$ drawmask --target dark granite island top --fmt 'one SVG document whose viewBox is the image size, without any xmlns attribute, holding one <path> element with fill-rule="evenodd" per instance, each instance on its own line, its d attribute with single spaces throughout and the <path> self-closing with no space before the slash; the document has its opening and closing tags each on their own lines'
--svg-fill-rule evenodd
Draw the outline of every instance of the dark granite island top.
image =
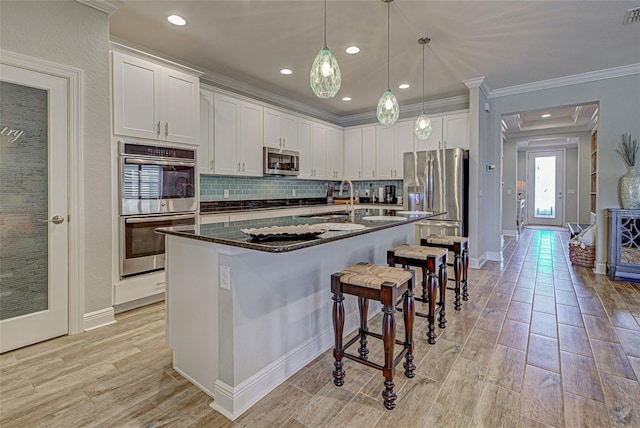
<svg viewBox="0 0 640 428">
<path fill-rule="evenodd" d="M 208 242 L 273 253 L 281 253 L 297 250 L 390 228 L 442 215 L 445 213 L 417 214 L 395 210 L 377 209 L 356 209 L 353 221 L 342 211 L 331 213 L 309 215 L 291 216 L 213 224 L 200 224 L 195 227 L 187 226 L 157 229 L 158 233 L 179 236 Z M 354 230 L 329 231 L 317 236 L 300 239 L 291 238 L 283 239 L 256 239 L 244 233 L 241 229 L 262 228 L 276 226 L 314 225 L 322 223 L 348 223 L 361 225 L 365 228 Z M 379 217 L 374 220 L 367 217 Z"/>
</svg>

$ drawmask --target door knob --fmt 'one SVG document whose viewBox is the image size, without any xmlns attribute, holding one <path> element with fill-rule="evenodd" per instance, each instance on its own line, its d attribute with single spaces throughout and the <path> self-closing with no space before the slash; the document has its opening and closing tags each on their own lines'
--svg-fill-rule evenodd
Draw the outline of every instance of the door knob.
<svg viewBox="0 0 640 428">
<path fill-rule="evenodd" d="M 49 220 L 42 220 L 42 222 L 46 223 L 50 223 L 59 224 L 63 223 L 64 219 L 65 218 L 59 215 L 56 215 Z"/>
</svg>

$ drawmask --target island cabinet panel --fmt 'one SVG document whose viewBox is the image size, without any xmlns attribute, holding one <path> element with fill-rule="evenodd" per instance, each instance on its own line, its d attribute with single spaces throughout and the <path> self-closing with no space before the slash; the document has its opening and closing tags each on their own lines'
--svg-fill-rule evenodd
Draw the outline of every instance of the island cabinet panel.
<svg viewBox="0 0 640 428">
<path fill-rule="evenodd" d="M 333 343 L 332 306 L 330 287 L 330 275 L 362 260 L 386 266 L 386 251 L 395 246 L 413 242 L 414 225 L 411 220 L 403 223 L 393 222 L 394 226 L 305 247 L 295 251 L 267 252 L 242 247 L 242 237 L 238 247 L 171 234 L 166 235 L 167 255 L 167 283 L 166 318 L 167 342 L 174 352 L 174 368 L 214 399 L 211 406 L 230 419 L 235 419 L 272 390 L 331 347 Z M 345 300 L 345 331 L 351 331 L 359 326 L 357 298 Z M 377 303 L 371 303 L 370 316 L 374 316 L 381 309 Z M 196 236 L 202 237 L 203 231 L 224 225 L 206 225 Z"/>
<path fill-rule="evenodd" d="M 119 135 L 181 143 L 197 144 L 199 132 L 199 80 L 197 76 L 164 66 L 148 60 L 120 52 L 113 51 L 113 118 L 114 134 Z"/>
</svg>

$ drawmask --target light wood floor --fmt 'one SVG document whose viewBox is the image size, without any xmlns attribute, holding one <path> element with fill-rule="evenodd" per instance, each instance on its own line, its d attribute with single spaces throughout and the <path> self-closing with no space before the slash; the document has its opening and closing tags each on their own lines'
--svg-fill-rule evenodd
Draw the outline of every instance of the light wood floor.
<svg viewBox="0 0 640 428">
<path fill-rule="evenodd" d="M 640 426 L 640 287 L 624 282 L 610 282 L 607 277 L 567 264 L 567 232 L 526 230 L 520 238 L 507 241 L 504 264 L 492 262 L 470 273 L 470 299 L 458 313 L 449 305 L 447 329 L 438 329 L 437 345 L 427 345 L 424 334 L 419 334 L 416 346 L 416 378 L 408 380 L 400 372 L 396 375 L 397 407 L 393 412 L 383 410 L 381 372 L 347 361 L 345 385 L 339 389 L 331 382 L 332 358 L 329 350 L 263 399 L 233 423 L 208 407 L 211 399 L 171 369 L 171 350 L 164 345 L 164 305 L 157 304 L 118 315 L 116 324 L 73 336 L 60 338 L 0 355 L 0 427 L 226 427 L 235 426 L 260 427 L 572 427 Z M 372 339 L 371 359 L 381 356 L 380 346 Z M 424 320 L 418 318 L 417 333 L 425 332 Z"/>
</svg>

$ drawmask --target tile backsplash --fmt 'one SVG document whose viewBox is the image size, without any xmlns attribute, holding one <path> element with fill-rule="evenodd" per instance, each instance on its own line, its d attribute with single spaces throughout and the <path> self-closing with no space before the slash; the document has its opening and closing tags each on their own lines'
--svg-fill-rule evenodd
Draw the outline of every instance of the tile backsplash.
<svg viewBox="0 0 640 428">
<path fill-rule="evenodd" d="M 269 199 L 299 197 L 326 197 L 327 184 L 332 184 L 337 191 L 340 181 L 325 180 L 327 181 L 295 179 L 282 177 L 232 177 L 200 175 L 200 200 L 204 201 L 263 199 Z M 389 180 L 385 181 L 353 181 L 354 191 L 358 191 L 360 195 L 364 196 L 371 186 L 375 193 L 377 188 L 387 185 L 396 185 L 396 196 L 402 196 L 402 180 Z M 228 198 L 223 197 L 226 189 L 229 194 Z M 349 187 L 345 185 L 345 190 Z M 348 194 L 348 191 L 343 194 Z"/>
</svg>

